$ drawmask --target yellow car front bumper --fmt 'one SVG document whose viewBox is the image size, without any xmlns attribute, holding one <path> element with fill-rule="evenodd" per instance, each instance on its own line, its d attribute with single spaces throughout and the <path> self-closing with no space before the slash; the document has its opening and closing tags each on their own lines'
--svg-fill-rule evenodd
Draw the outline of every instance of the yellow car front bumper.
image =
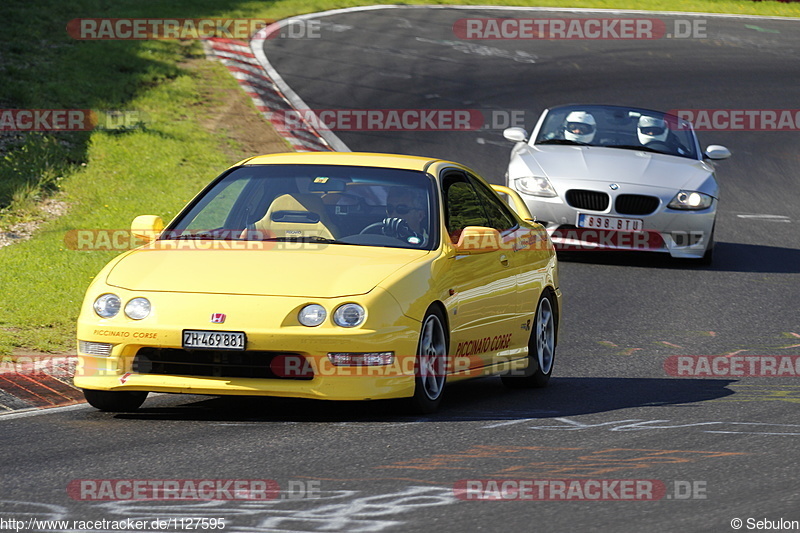
<svg viewBox="0 0 800 533">
<path fill-rule="evenodd" d="M 344 375 L 320 376 L 309 380 L 203 377 L 127 373 L 117 375 L 101 376 L 80 376 L 76 374 L 75 385 L 80 388 L 110 391 L 141 391 L 194 394 L 227 395 L 270 396 L 336 400 L 362 400 L 400 398 L 413 396 L 414 390 L 414 377 L 399 375 L 386 376 L 364 375 Z M 79 365 L 84 366 L 93 363 L 90 356 L 79 356 Z"/>
</svg>

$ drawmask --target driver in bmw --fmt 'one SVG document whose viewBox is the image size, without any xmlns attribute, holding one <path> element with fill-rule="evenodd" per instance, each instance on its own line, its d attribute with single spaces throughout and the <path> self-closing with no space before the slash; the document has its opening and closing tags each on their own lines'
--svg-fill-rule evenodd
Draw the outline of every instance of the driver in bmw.
<svg viewBox="0 0 800 533">
<path fill-rule="evenodd" d="M 640 143 L 644 146 L 650 143 L 655 142 L 661 143 L 667 147 L 673 153 L 677 152 L 682 155 L 686 153 L 685 148 L 671 131 L 666 120 L 650 116 L 643 115 L 639 118 L 637 126 L 637 135 Z"/>
<path fill-rule="evenodd" d="M 418 190 L 402 187 L 393 187 L 388 190 L 386 205 L 387 218 L 383 219 L 383 235 L 394 237 L 414 245 L 422 244 L 427 237 L 424 227 L 424 223 L 426 216 L 426 210 L 422 196 Z"/>
<path fill-rule="evenodd" d="M 654 141 L 661 142 L 666 142 L 669 132 L 666 122 L 664 120 L 649 116 L 641 116 L 638 121 L 637 134 L 639 140 L 642 146 Z"/>
</svg>

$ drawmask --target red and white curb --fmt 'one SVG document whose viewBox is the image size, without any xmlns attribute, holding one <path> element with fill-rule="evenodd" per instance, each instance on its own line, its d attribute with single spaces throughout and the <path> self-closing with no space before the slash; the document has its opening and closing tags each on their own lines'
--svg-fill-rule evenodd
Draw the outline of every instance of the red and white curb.
<svg viewBox="0 0 800 533">
<path fill-rule="evenodd" d="M 283 116 L 288 111 L 296 111 L 290 100 L 276 82 L 267 73 L 266 69 L 261 65 L 247 42 L 231 39 L 211 38 L 203 41 L 207 56 L 219 61 L 227 68 L 266 119 L 272 122 L 273 115 Z M 297 151 L 330 151 L 338 149 L 328 142 L 323 135 L 305 121 L 297 127 L 287 127 L 279 120 L 274 123 L 277 132 Z"/>
<path fill-rule="evenodd" d="M 0 414 L 20 410 L 67 406 L 82 403 L 84 399 L 82 392 L 72 385 L 72 376 L 74 375 L 77 358 L 73 356 L 48 356 L 44 359 L 40 356 L 33 357 L 17 356 L 4 361 L 0 366 Z"/>
</svg>

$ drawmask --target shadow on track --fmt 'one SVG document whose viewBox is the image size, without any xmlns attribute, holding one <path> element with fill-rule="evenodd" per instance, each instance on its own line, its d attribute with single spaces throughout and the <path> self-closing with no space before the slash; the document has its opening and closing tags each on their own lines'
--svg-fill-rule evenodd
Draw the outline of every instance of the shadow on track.
<svg viewBox="0 0 800 533">
<path fill-rule="evenodd" d="M 612 251 L 588 252 L 558 252 L 559 261 L 612 266 L 629 266 L 634 267 L 714 271 L 725 272 L 778 273 L 800 273 L 800 249 L 726 242 L 716 242 L 713 265 L 707 266 L 702 265 L 696 260 L 671 258 L 668 254 L 655 252 L 634 252 Z"/>
<path fill-rule="evenodd" d="M 97 413 L 97 416 L 114 416 L 119 419 L 142 420 L 323 423 L 396 422 L 490 421 L 561 417 L 606 412 L 630 408 L 690 404 L 722 398 L 735 393 L 727 387 L 733 380 L 713 379 L 636 378 L 554 378 L 547 389 L 512 390 L 504 388 L 499 378 L 493 377 L 455 384 L 448 386 L 447 395 L 439 412 L 425 416 L 408 416 L 401 401 L 340 402 L 260 397 L 185 397 L 189 402 L 175 405 L 176 396 L 161 396 L 150 399 L 137 412 L 113 415 Z"/>
</svg>

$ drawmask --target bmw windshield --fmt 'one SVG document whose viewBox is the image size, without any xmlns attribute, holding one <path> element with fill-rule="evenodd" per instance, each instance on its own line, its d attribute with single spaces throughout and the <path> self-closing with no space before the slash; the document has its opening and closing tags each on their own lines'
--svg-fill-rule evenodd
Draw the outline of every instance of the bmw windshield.
<svg viewBox="0 0 800 533">
<path fill-rule="evenodd" d="M 691 125 L 678 117 L 661 112 L 642 109 L 611 106 L 565 106 L 550 109 L 536 137 L 534 145 L 554 144 L 605 147 L 653 152 L 693 159 L 698 159 L 695 137 Z"/>
</svg>

